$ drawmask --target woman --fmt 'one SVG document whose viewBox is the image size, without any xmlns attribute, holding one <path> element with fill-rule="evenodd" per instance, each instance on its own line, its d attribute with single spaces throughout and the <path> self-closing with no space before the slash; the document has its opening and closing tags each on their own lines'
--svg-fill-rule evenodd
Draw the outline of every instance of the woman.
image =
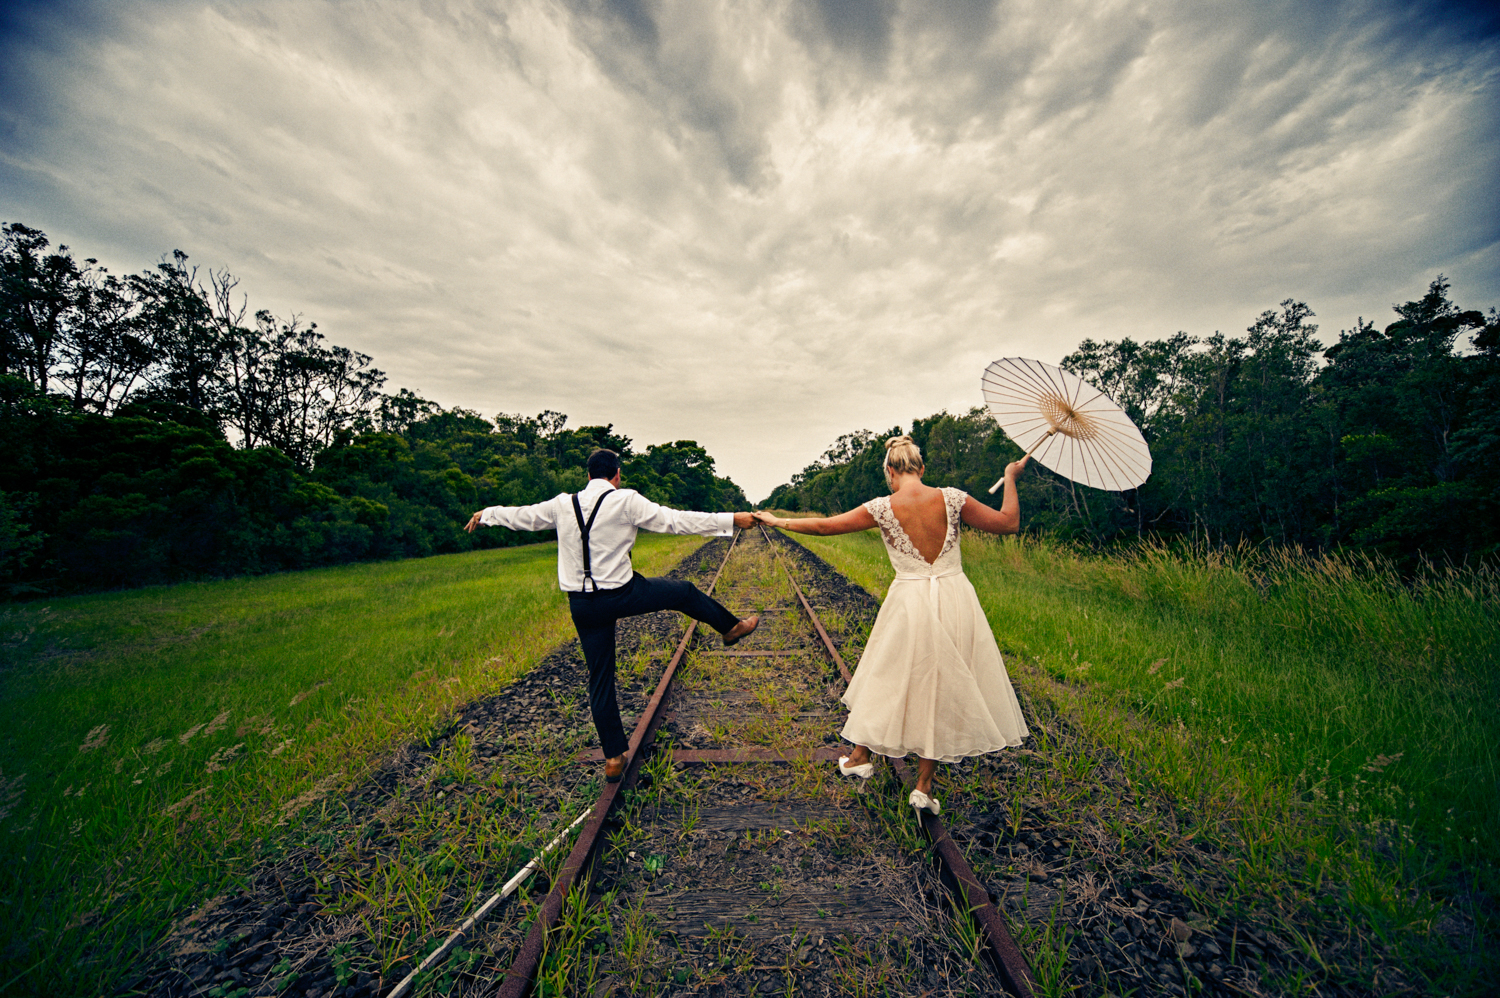
<svg viewBox="0 0 1500 998">
<path fill-rule="evenodd" d="M 1014 481 L 1029 459 L 1013 462 L 1005 468 L 1003 503 L 998 512 L 953 488 L 937 489 L 922 484 L 923 462 L 917 444 L 906 435 L 888 439 L 884 469 L 891 496 L 876 498 L 838 517 L 783 519 L 759 511 L 758 521 L 797 533 L 833 536 L 878 527 L 896 574 L 879 612 L 853 679 L 842 699 L 851 712 L 841 734 L 857 747 L 839 763 L 841 773 L 867 779 L 873 774 L 872 752 L 897 759 L 915 751 L 920 758 L 917 783 L 909 798 L 913 807 L 939 814 L 941 804 L 931 795 L 936 762 L 952 762 L 1019 744 L 1029 734 L 997 646 L 974 589 L 961 569 L 959 522 L 997 535 L 1017 532 L 1020 508 Z"/>
</svg>

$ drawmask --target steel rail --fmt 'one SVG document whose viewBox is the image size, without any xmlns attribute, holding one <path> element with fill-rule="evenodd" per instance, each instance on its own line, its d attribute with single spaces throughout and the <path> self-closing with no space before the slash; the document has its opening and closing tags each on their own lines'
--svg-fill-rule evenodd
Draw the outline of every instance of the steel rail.
<svg viewBox="0 0 1500 998">
<path fill-rule="evenodd" d="M 606 784 L 544 901 L 498 991 L 499 998 L 523 998 L 530 989 L 544 952 L 546 936 L 560 915 L 567 894 L 591 858 L 606 820 L 621 791 L 634 785 L 638 776 L 643 747 L 649 746 L 662 720 L 660 709 L 672 679 L 696 631 L 697 621 L 691 620 L 666 668 L 650 701 L 639 719 L 628 745 L 625 770 L 620 782 Z M 743 531 L 736 533 L 707 590 L 711 595 Z"/>
<path fill-rule="evenodd" d="M 675 764 L 697 764 L 771 762 L 832 761 L 837 759 L 842 750 L 835 747 L 823 746 L 809 752 L 801 751 L 786 752 L 775 748 L 756 746 L 747 746 L 733 749 L 670 749 L 671 761 Z M 592 763 L 603 762 L 602 750 L 593 749 L 578 755 L 574 760 L 581 763 Z"/>
<path fill-rule="evenodd" d="M 948 833 L 940 817 L 924 810 L 918 812 L 921 825 L 943 866 L 956 900 L 975 920 L 984 933 L 990 954 L 1005 988 L 1018 998 L 1033 998 L 1036 986 L 1035 978 L 1005 925 L 1003 918 L 991 901 L 988 890 L 974 873 L 960 849 Z M 786 573 L 796 595 L 832 659 L 847 682 L 852 681 L 852 674 L 803 593 L 794 576 L 762 524 L 762 532 Z M 891 764 L 904 784 L 908 778 L 908 768 L 903 759 L 890 759 Z"/>
<path fill-rule="evenodd" d="M 751 746 L 735 749 L 677 749 L 672 751 L 671 758 L 674 764 L 691 765 L 770 762 L 775 763 L 820 762 L 836 761 L 842 751 L 836 747 L 821 747 L 808 752 L 799 751 L 785 752 L 776 749 Z"/>
</svg>

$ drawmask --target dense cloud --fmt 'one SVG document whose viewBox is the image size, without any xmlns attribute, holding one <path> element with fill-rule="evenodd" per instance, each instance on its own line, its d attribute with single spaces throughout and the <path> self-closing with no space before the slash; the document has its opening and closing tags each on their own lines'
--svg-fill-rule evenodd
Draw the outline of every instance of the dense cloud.
<svg viewBox="0 0 1500 998">
<path fill-rule="evenodd" d="M 398 384 L 482 411 L 560 409 L 583 423 L 610 419 L 640 442 L 696 437 L 755 498 L 813 458 L 839 433 L 978 402 L 977 374 L 990 359 L 1016 354 L 1055 360 L 1084 338 L 1237 331 L 1286 296 L 1308 300 L 1329 333 L 1419 293 L 1442 270 L 1465 308 L 1500 304 L 1496 22 L 1480 5 L 915 2 L 733 3 L 574 0 L 564 3 L 113 3 L 11 8 L 0 44 L 0 217 L 33 225 L 122 271 L 140 268 L 174 246 L 240 275 L 255 307 L 303 313 L 337 341 L 372 353 Z"/>
</svg>

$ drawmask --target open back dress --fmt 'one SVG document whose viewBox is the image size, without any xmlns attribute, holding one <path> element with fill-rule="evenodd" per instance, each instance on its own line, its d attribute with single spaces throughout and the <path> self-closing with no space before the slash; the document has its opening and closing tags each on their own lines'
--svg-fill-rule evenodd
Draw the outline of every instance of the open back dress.
<svg viewBox="0 0 1500 998">
<path fill-rule="evenodd" d="M 887 758 L 913 754 L 947 763 L 1017 745 L 1029 734 L 994 637 L 972 585 L 963 572 L 959 540 L 960 513 L 969 496 L 957 489 L 943 488 L 948 530 L 939 556 L 930 564 L 921 556 L 893 514 L 889 497 L 876 498 L 864 504 L 879 526 L 886 551 L 896 572 L 851 681 L 842 699 L 851 711 L 841 736 Z"/>
</svg>

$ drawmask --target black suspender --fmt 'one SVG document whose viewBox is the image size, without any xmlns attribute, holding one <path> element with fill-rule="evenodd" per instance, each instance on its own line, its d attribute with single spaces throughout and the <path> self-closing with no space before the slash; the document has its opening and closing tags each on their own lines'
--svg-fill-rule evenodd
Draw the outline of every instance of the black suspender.
<svg viewBox="0 0 1500 998">
<path fill-rule="evenodd" d="M 590 544 L 590 535 L 591 529 L 603 503 L 604 498 L 616 490 L 612 489 L 600 496 L 585 524 L 578 495 L 574 494 L 571 498 L 575 515 L 581 534 L 583 569 L 583 591 L 588 592 L 588 586 L 592 583 L 594 592 L 598 592 L 599 588 L 592 576 Z"/>
</svg>

